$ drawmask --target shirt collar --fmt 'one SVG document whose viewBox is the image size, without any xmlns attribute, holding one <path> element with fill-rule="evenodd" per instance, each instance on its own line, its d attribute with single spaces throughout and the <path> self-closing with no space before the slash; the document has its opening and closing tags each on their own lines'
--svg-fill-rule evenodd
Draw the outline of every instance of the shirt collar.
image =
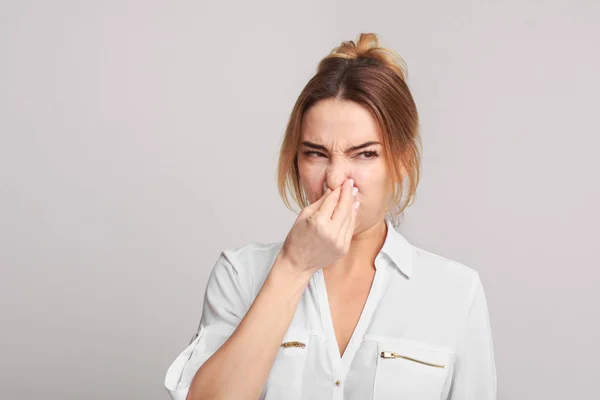
<svg viewBox="0 0 600 400">
<path fill-rule="evenodd" d="M 385 220 L 387 227 L 387 232 L 384 244 L 380 251 L 380 255 L 382 253 L 386 255 L 397 268 L 405 275 L 410 278 L 412 274 L 412 246 L 403 235 L 398 232 L 394 227 L 391 221 L 387 216 Z"/>
</svg>

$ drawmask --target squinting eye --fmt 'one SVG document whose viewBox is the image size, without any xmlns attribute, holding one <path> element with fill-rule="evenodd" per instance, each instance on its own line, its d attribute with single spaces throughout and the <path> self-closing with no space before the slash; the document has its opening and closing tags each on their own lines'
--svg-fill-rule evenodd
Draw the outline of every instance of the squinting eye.
<svg viewBox="0 0 600 400">
<path fill-rule="evenodd" d="M 366 155 L 364 156 L 366 157 L 362 159 L 369 160 L 378 157 L 378 153 L 375 151 L 365 151 L 358 154 L 358 156 Z M 325 155 L 319 152 L 313 151 L 307 151 L 303 153 L 309 156 L 316 155 L 314 156 L 319 157 L 321 156 L 325 157 Z"/>
<path fill-rule="evenodd" d="M 366 158 L 364 159 L 372 159 L 377 157 L 378 155 L 379 154 L 375 151 L 366 151 L 359 153 L 359 157 L 361 155 L 366 155 Z"/>
<path fill-rule="evenodd" d="M 316 157 L 323 155 L 323 154 L 318 152 L 312 151 L 307 151 L 303 153 L 310 156 L 314 154 L 318 156 Z"/>
</svg>

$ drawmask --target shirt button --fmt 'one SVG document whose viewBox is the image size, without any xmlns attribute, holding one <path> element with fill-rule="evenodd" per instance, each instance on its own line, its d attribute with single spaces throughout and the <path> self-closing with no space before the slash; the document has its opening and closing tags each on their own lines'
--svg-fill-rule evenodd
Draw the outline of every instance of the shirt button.
<svg viewBox="0 0 600 400">
<path fill-rule="evenodd" d="M 340 380 L 337 380 L 335 383 L 335 385 L 339 387 L 341 383 Z"/>
</svg>

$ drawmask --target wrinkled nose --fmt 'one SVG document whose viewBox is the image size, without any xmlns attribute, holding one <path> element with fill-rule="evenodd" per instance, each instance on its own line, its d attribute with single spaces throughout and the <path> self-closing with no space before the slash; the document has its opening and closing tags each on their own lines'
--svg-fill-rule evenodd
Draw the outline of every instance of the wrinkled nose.
<svg viewBox="0 0 600 400">
<path fill-rule="evenodd" d="M 325 192 L 327 188 L 333 191 L 344 183 L 348 179 L 351 177 L 352 166 L 348 160 L 344 158 L 332 157 L 331 161 L 326 165 L 324 172 L 324 183 L 323 188 Z"/>
</svg>

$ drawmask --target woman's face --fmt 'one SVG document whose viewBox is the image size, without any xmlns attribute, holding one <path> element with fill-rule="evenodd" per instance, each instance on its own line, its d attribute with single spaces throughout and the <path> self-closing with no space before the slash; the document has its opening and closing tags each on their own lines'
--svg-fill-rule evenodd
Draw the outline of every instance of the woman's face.
<svg viewBox="0 0 600 400">
<path fill-rule="evenodd" d="M 298 152 L 298 162 L 300 181 L 310 204 L 321 198 L 327 186 L 333 190 L 339 186 L 348 178 L 354 179 L 354 184 L 358 191 L 355 200 L 362 202 L 355 226 L 361 225 L 367 227 L 384 218 L 391 195 L 389 183 L 390 177 L 383 151 L 382 134 L 377 122 L 368 109 L 355 102 L 330 98 L 315 103 L 304 116 L 302 127 L 302 135 Z"/>
</svg>

